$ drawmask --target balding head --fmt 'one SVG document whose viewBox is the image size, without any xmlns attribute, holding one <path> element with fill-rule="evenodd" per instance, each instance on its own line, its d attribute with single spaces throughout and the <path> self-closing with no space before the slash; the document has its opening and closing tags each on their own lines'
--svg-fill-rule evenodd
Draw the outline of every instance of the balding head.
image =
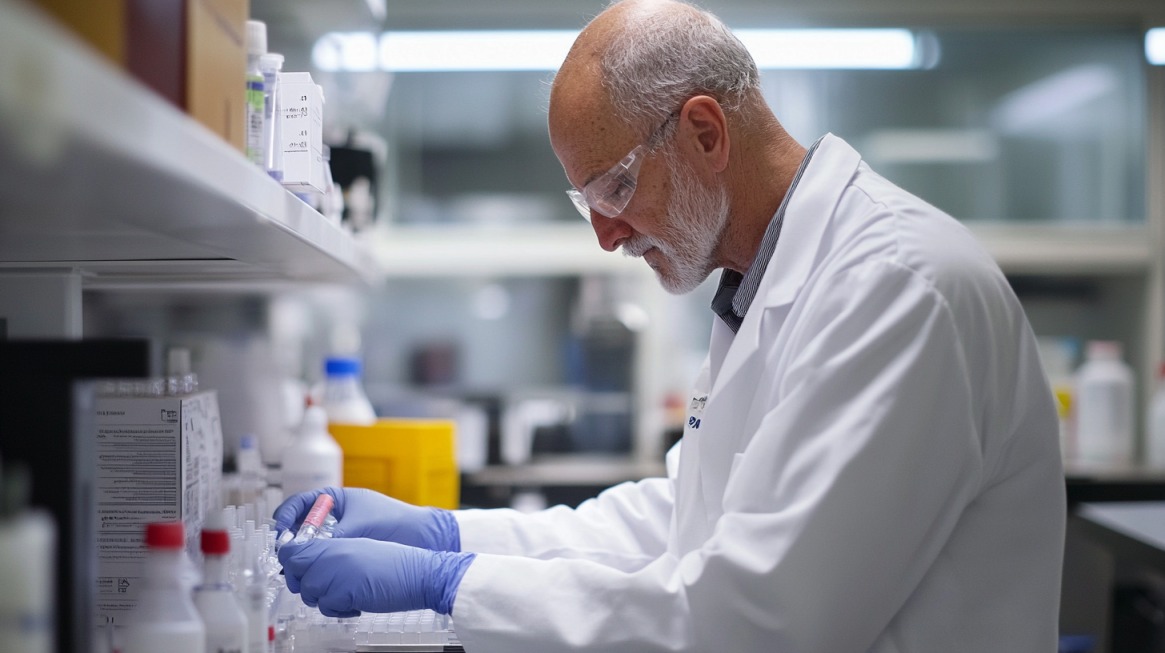
<svg viewBox="0 0 1165 653">
<path fill-rule="evenodd" d="M 575 190 L 571 197 L 590 220 L 602 247 L 642 257 L 656 270 L 667 289 L 679 292 L 695 287 L 714 267 L 746 269 L 782 190 L 765 188 L 775 179 L 780 183 L 800 163 L 794 148 L 782 147 L 787 137 L 761 97 L 757 67 L 740 41 L 715 16 L 677 0 L 625 0 L 608 7 L 581 32 L 555 78 L 550 97 L 549 124 L 551 144 Z"/>
<path fill-rule="evenodd" d="M 595 18 L 580 34 L 555 78 L 550 105 L 550 127 L 552 142 L 560 128 L 590 122 L 589 117 L 600 113 L 608 122 L 613 115 L 627 130 L 642 138 L 691 97 L 705 94 L 717 100 L 730 115 L 740 108 L 750 94 L 759 94 L 759 73 L 747 50 L 719 19 L 695 7 L 675 0 L 626 0 L 614 4 Z"/>
</svg>

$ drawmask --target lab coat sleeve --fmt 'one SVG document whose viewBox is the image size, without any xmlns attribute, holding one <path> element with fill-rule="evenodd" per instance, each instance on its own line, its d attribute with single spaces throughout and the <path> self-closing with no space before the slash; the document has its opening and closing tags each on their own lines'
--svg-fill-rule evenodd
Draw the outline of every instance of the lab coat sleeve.
<svg viewBox="0 0 1165 653">
<path fill-rule="evenodd" d="M 861 653 L 883 632 L 936 558 L 978 485 L 982 463 L 966 357 L 950 307 L 925 279 L 894 263 L 876 262 L 846 270 L 817 285 L 804 302 L 784 352 L 794 352 L 783 376 L 753 399 L 770 405 L 744 452 L 737 454 L 723 499 L 724 513 L 703 545 L 682 555 L 665 553 L 646 567 L 628 572 L 577 559 L 542 560 L 481 554 L 465 574 L 453 610 L 459 636 L 470 653 L 534 650 L 545 652 L 747 651 Z M 775 359 L 783 353 L 769 346 L 765 355 Z"/>
<path fill-rule="evenodd" d="M 665 551 L 672 508 L 672 482 L 666 478 L 650 478 L 635 483 L 627 482 L 613 487 L 573 509 L 560 505 L 536 513 L 526 514 L 509 509 L 459 511 L 455 513 L 461 533 L 462 551 L 524 556 L 543 559 L 558 558 L 581 558 L 624 570 L 638 569 L 655 559 Z"/>
</svg>

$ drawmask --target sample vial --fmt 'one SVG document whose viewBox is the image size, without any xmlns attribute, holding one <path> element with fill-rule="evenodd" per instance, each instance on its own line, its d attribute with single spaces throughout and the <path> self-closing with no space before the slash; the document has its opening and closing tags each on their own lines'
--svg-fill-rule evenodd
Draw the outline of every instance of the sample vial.
<svg viewBox="0 0 1165 653">
<path fill-rule="evenodd" d="M 312 540 L 321 532 L 334 505 L 334 499 L 330 494 L 322 493 L 316 499 L 300 527 L 292 539 L 290 530 L 284 532 L 277 542 L 281 546 L 289 541 L 299 544 Z"/>
</svg>

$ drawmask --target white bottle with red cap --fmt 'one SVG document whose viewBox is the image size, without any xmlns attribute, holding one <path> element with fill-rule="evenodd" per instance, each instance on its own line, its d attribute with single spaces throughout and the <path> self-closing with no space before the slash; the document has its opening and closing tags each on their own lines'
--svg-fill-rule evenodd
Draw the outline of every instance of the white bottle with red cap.
<svg viewBox="0 0 1165 653">
<path fill-rule="evenodd" d="M 182 522 L 148 523 L 146 530 L 147 555 L 144 567 L 144 585 L 137 598 L 137 604 L 127 621 L 120 653 L 206 653 L 206 631 L 191 598 L 188 586 L 183 578 L 182 569 L 185 541 Z"/>
<path fill-rule="evenodd" d="M 1156 469 L 1165 469 L 1165 362 L 1162 362 L 1159 368 L 1156 388 L 1150 402 L 1146 420 L 1147 439 L 1146 444 L 1146 461 L 1148 465 Z"/>
<path fill-rule="evenodd" d="M 230 552 L 230 535 L 225 529 L 207 528 L 201 532 L 201 548 L 204 558 L 203 584 L 195 588 L 193 598 L 206 630 L 206 653 L 250 653 L 249 643 L 248 618 L 236 597 L 234 589 L 229 581 L 227 558 Z"/>
<path fill-rule="evenodd" d="M 1132 370 L 1122 360 L 1121 343 L 1110 341 L 1090 341 L 1087 345 L 1086 361 L 1078 370 L 1076 382 L 1077 438 L 1079 460 L 1084 463 L 1121 466 L 1132 464 L 1134 447 L 1134 407 Z"/>
</svg>

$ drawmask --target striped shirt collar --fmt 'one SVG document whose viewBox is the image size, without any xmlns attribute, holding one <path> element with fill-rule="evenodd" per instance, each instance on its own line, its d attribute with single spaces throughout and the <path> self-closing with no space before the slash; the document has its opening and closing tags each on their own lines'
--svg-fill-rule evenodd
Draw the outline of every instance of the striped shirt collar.
<svg viewBox="0 0 1165 653">
<path fill-rule="evenodd" d="M 785 196 L 769 224 L 752 264 L 744 275 L 728 268 L 723 270 L 718 288 L 711 303 L 711 308 L 734 333 L 738 331 L 751 304 L 755 297 L 776 247 L 789 201 L 822 138 L 811 145 L 803 159 Z"/>
</svg>

